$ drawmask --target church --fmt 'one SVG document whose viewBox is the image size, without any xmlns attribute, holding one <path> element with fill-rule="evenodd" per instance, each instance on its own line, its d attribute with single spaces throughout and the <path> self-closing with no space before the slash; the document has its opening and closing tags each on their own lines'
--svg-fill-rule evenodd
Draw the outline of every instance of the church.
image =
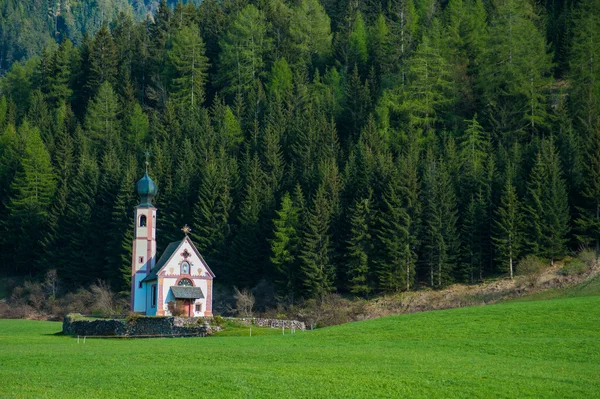
<svg viewBox="0 0 600 399">
<path fill-rule="evenodd" d="M 131 299 L 131 308 L 133 312 L 149 316 L 170 316 L 173 308 L 183 309 L 183 315 L 190 317 L 212 317 L 212 284 L 215 276 L 200 254 L 188 235 L 191 230 L 187 225 L 182 229 L 184 236 L 182 240 L 170 243 L 157 261 L 156 229 L 157 223 L 157 210 L 152 204 L 152 200 L 157 193 L 157 186 L 147 172 L 136 184 L 136 190 L 141 202 L 135 208 L 135 221 L 132 258 Z"/>
</svg>

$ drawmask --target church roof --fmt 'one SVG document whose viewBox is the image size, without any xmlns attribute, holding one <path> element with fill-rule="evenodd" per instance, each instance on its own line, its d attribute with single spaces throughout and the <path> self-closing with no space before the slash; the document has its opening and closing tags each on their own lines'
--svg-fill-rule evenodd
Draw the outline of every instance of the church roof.
<svg viewBox="0 0 600 399">
<path fill-rule="evenodd" d="M 183 241 L 184 240 L 179 241 L 171 242 L 164 251 L 159 260 L 155 266 L 151 271 L 142 281 L 151 281 L 157 279 L 157 274 L 168 261 Z"/>
<path fill-rule="evenodd" d="M 206 269 L 210 276 L 215 277 L 214 273 L 212 271 L 195 246 L 187 235 L 184 239 L 170 243 L 164 251 L 159 260 L 155 266 L 151 271 L 141 282 L 146 282 L 150 281 L 157 280 L 157 276 L 163 267 L 167 264 L 174 254 L 178 249 L 185 241 L 189 242 L 192 248 L 198 256 Z"/>
<path fill-rule="evenodd" d="M 171 286 L 171 291 L 173 292 L 173 296 L 177 299 L 203 299 L 204 296 L 200 287 Z"/>
<path fill-rule="evenodd" d="M 137 193 L 141 200 L 140 204 L 137 206 L 152 206 L 152 200 L 154 196 L 156 196 L 158 191 L 156 183 L 151 179 L 146 171 L 145 175 L 136 183 L 136 189 Z"/>
</svg>

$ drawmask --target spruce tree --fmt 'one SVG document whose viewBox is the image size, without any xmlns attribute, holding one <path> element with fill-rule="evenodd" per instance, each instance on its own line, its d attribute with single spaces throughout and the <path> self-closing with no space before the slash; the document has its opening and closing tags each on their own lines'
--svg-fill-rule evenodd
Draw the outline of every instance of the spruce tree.
<svg viewBox="0 0 600 399">
<path fill-rule="evenodd" d="M 172 89 L 172 95 L 179 106 L 184 109 L 190 110 L 197 106 L 201 106 L 205 99 L 205 87 L 207 79 L 208 59 L 205 55 L 205 47 L 196 25 L 182 27 L 173 37 L 172 42 L 172 46 L 167 55 L 170 66 L 173 71 L 173 76 L 171 81 Z"/>
<path fill-rule="evenodd" d="M 117 81 L 118 64 L 117 55 L 117 49 L 107 25 L 103 25 L 93 38 L 90 49 L 89 58 L 89 76 L 86 85 L 91 95 L 95 94 L 103 83 L 107 82 L 114 86 Z"/>
<path fill-rule="evenodd" d="M 436 161 L 430 153 L 423 179 L 422 200 L 424 204 L 423 217 L 422 243 L 423 247 L 423 258 L 427 276 L 430 286 L 439 288 L 452 282 L 456 267 L 456 261 L 458 246 L 458 240 L 456 228 L 457 218 L 456 200 L 453 187 L 445 163 L 442 159 Z"/>
<path fill-rule="evenodd" d="M 230 94 L 241 93 L 247 96 L 249 91 L 255 86 L 255 80 L 261 78 L 265 72 L 265 59 L 271 50 L 272 40 L 267 36 L 268 24 L 265 20 L 263 15 L 254 5 L 248 5 L 240 11 L 220 40 L 221 51 L 219 61 L 219 81 L 225 93 Z"/>
<path fill-rule="evenodd" d="M 7 208 L 9 214 L 7 222 L 10 236 L 7 240 L 12 244 L 14 257 L 12 273 L 23 274 L 37 272 L 36 265 L 42 248 L 41 244 L 46 230 L 47 219 L 56 189 L 56 178 L 51 163 L 50 156 L 41 138 L 39 129 L 24 121 L 17 132 L 24 145 L 23 152 L 20 158 L 18 168 L 10 187 L 10 197 Z M 16 255 L 24 253 L 30 254 L 26 257 Z"/>
<path fill-rule="evenodd" d="M 104 81 L 99 88 L 97 94 L 87 108 L 87 112 L 85 122 L 86 135 L 92 142 L 92 149 L 99 152 L 109 143 L 116 146 L 120 133 L 120 124 L 118 119 L 119 107 L 116 94 L 108 81 Z"/>
<path fill-rule="evenodd" d="M 271 255 L 270 260 L 274 264 L 276 273 L 275 280 L 279 296 L 284 297 L 292 304 L 297 296 L 299 286 L 298 282 L 299 274 L 300 215 L 298 207 L 293 202 L 289 193 L 286 192 L 283 196 L 281 202 L 280 209 L 276 211 L 277 217 L 273 220 L 274 228 L 273 238 L 270 243 L 271 247 Z"/>
<path fill-rule="evenodd" d="M 332 246 L 330 232 L 331 206 L 328 200 L 325 186 L 322 183 L 317 190 L 314 198 L 313 205 L 307 217 L 306 229 L 302 241 L 300 255 L 302 262 L 301 266 L 302 276 L 305 292 L 312 298 L 322 299 L 327 294 L 335 290 L 334 282 L 335 280 L 335 268 L 331 261 Z"/>
<path fill-rule="evenodd" d="M 214 155 L 202 167 L 201 181 L 197 200 L 194 206 L 192 238 L 209 263 L 215 263 L 216 269 L 220 269 L 226 261 L 224 254 L 231 232 L 231 216 L 233 204 L 232 192 L 233 186 L 230 175 L 232 171 L 226 155 L 223 150 L 220 154 Z"/>
<path fill-rule="evenodd" d="M 501 196 L 500 205 L 496 212 L 495 224 L 496 230 L 493 238 L 498 254 L 498 259 L 501 271 L 508 271 L 511 279 L 513 278 L 515 261 L 520 257 L 523 238 L 523 220 L 521 207 L 517 193 L 512 181 L 512 173 L 509 165 L 505 186 Z"/>
<path fill-rule="evenodd" d="M 384 206 L 379 216 L 380 227 L 377 237 L 381 244 L 381 256 L 378 261 L 377 272 L 379 283 L 379 288 L 382 292 L 393 293 L 405 290 L 409 291 L 413 284 L 415 273 L 416 255 L 414 245 L 412 221 L 402 197 L 394 181 L 390 182 L 383 198 Z"/>
<path fill-rule="evenodd" d="M 369 295 L 373 290 L 374 283 L 372 278 L 374 274 L 371 267 L 373 247 L 372 234 L 372 221 L 373 217 L 372 212 L 371 198 L 364 198 L 356 201 L 351 209 L 350 224 L 350 237 L 347 243 L 347 272 L 349 280 L 349 287 L 351 292 L 368 298 Z"/>
<path fill-rule="evenodd" d="M 586 201 L 581 210 L 581 214 L 576 222 L 578 227 L 578 239 L 582 242 L 589 245 L 594 245 L 597 255 L 600 255 L 600 123 L 597 123 L 592 135 L 590 135 L 586 143 L 585 147 L 583 167 L 583 187 L 582 194 Z"/>
</svg>

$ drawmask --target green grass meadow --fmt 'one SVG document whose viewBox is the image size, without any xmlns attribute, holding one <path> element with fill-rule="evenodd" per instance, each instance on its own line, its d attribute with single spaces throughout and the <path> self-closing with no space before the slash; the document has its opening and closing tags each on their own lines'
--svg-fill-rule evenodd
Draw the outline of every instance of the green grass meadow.
<svg viewBox="0 0 600 399">
<path fill-rule="evenodd" d="M 277 329 L 261 336 L 260 329 L 253 330 L 253 337 L 245 336 L 248 330 L 238 329 L 238 336 L 219 336 L 207 338 L 143 339 L 89 339 L 78 344 L 76 338 L 54 335 L 62 328 L 60 323 L 17 320 L 0 320 L 0 398 L 100 398 L 131 397 L 184 398 L 429 398 L 452 397 L 477 398 L 589 398 L 600 397 L 600 296 L 565 296 L 553 300 L 505 303 L 496 305 L 412 314 L 365 321 L 284 336 Z"/>
</svg>

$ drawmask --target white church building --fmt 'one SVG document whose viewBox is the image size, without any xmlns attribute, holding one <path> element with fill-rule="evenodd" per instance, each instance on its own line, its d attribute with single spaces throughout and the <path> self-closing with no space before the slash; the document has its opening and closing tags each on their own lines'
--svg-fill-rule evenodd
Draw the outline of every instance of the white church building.
<svg viewBox="0 0 600 399">
<path fill-rule="evenodd" d="M 157 223 L 157 210 L 152 204 L 152 199 L 157 193 L 157 186 L 147 173 L 136 183 L 136 190 L 141 202 L 135 209 L 135 222 L 132 257 L 131 300 L 131 311 L 150 316 L 171 316 L 171 310 L 176 306 L 184 311 L 184 316 L 201 317 L 212 316 L 212 291 L 214 275 L 187 234 L 191 231 L 186 225 L 182 230 L 185 235 L 182 240 L 170 243 L 157 261 L 156 229 Z"/>
</svg>

